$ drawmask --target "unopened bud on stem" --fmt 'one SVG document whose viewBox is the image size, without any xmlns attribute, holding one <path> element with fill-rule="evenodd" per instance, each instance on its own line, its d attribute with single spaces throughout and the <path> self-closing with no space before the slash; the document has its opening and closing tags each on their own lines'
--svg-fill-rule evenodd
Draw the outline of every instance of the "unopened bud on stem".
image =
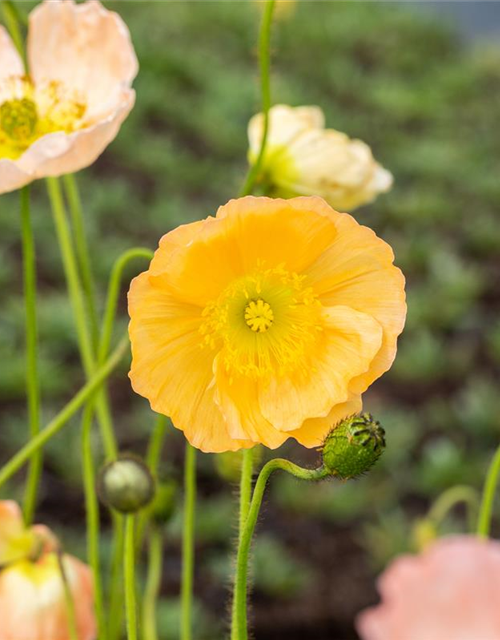
<svg viewBox="0 0 500 640">
<path fill-rule="evenodd" d="M 125 455 L 104 466 L 99 475 L 98 490 L 101 500 L 108 506 L 122 513 L 135 513 L 150 503 L 155 493 L 155 487 L 153 478 L 147 466 L 141 459 L 131 455 Z"/>
</svg>

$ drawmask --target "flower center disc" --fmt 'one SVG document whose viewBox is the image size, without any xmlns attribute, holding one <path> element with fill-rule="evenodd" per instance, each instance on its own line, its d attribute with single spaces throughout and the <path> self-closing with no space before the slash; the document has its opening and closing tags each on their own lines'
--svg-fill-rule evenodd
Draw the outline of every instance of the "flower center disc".
<svg viewBox="0 0 500 640">
<path fill-rule="evenodd" d="M 0 107 L 0 126 L 9 137 L 17 142 L 24 142 L 30 139 L 34 134 L 38 119 L 37 111 L 35 103 L 27 97 L 20 99 L 15 99 L 4 102 Z"/>
<path fill-rule="evenodd" d="M 274 314 L 270 304 L 261 299 L 249 301 L 246 307 L 244 315 L 246 323 L 252 331 L 262 333 L 266 332 L 272 325 L 274 321 Z"/>
</svg>

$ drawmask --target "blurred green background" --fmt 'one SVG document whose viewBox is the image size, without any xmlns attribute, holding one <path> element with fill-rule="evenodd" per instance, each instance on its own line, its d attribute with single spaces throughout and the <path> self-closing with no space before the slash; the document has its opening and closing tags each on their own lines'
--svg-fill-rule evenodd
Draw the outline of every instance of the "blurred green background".
<svg viewBox="0 0 500 640">
<path fill-rule="evenodd" d="M 409 316 L 394 367 L 366 393 L 365 408 L 375 414 L 387 430 L 388 449 L 374 472 L 355 482 L 307 485 L 283 476 L 272 480 L 254 551 L 253 627 L 256 640 L 304 639 L 345 640 L 356 637 L 352 622 L 357 611 L 377 600 L 373 579 L 393 555 L 414 549 L 414 524 L 445 489 L 461 483 L 481 488 L 489 459 L 499 440 L 500 283 L 500 49 L 493 45 L 465 46 L 458 34 L 435 17 L 391 3 L 303 2 L 275 25 L 272 100 L 296 105 L 317 103 L 324 109 L 328 125 L 369 142 L 377 159 L 395 174 L 394 190 L 353 215 L 391 243 L 408 281 Z M 94 270 L 102 300 L 112 263 L 122 251 L 135 245 L 155 247 L 160 236 L 176 225 L 205 217 L 237 193 L 246 172 L 246 123 L 260 107 L 256 51 L 259 10 L 254 2 L 120 2 L 107 5 L 119 11 L 129 25 L 142 69 L 136 81 L 137 104 L 117 139 L 96 164 L 79 176 Z M 34 186 L 34 211 L 39 273 L 40 352 L 45 422 L 82 384 L 73 324 L 44 184 Z M 222 640 L 227 629 L 230 552 L 236 533 L 235 486 L 221 475 L 213 455 L 200 455 L 196 585 L 197 617 L 195 640 Z M 23 314 L 18 194 L 0 197 L 0 460 L 6 460 L 27 438 L 24 402 Z M 48 446 L 38 519 L 52 525 L 71 551 L 84 557 L 84 519 L 77 419 Z M 131 394 L 124 365 L 110 383 L 121 448 L 144 453 L 154 419 L 145 400 Z M 161 640 L 177 638 L 181 509 L 166 529 L 164 574 L 159 618 Z M 165 469 L 182 482 L 183 437 L 171 428 L 164 451 Z M 301 463 L 315 465 L 319 454 L 289 443 L 278 452 L 264 452 L 264 457 L 281 454 Z M 441 531 L 465 531 L 465 513 L 459 508 L 443 524 Z M 0 495 L 21 498 L 21 475 Z M 127 325 L 123 288 L 120 325 Z M 110 543 L 105 531 L 102 554 L 106 560 Z"/>
</svg>

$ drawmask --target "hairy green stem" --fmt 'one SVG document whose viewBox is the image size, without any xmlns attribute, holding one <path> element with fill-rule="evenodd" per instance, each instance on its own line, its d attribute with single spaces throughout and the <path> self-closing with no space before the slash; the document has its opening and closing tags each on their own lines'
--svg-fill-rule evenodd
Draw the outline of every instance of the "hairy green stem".
<svg viewBox="0 0 500 640">
<path fill-rule="evenodd" d="M 99 506 L 96 492 L 95 467 L 91 441 L 94 409 L 93 397 L 85 406 L 82 418 L 81 439 L 83 478 L 86 513 L 87 557 L 93 573 L 94 591 L 94 599 L 98 632 L 99 640 L 107 640 L 107 631 L 105 618 L 99 545 L 100 535 L 100 529 Z"/>
<path fill-rule="evenodd" d="M 80 279 L 64 203 L 58 178 L 47 178 L 48 191 L 51 202 L 55 226 L 61 251 L 62 259 L 77 331 L 78 343 L 82 361 L 87 379 L 93 374 L 97 365 L 94 354 L 91 333 L 88 327 L 86 310 L 83 292 Z M 96 397 L 96 410 L 101 428 L 103 442 L 107 457 L 112 460 L 117 457 L 117 446 L 108 404 L 105 393 L 101 390 Z"/>
<path fill-rule="evenodd" d="M 147 577 L 143 601 L 142 615 L 143 625 L 143 634 L 144 640 L 158 640 L 156 616 L 157 610 L 157 601 L 161 583 L 163 542 L 161 528 L 158 526 L 152 526 L 149 532 L 149 552 Z"/>
<path fill-rule="evenodd" d="M 135 514 L 129 514 L 124 517 L 125 523 L 125 538 L 124 561 L 125 602 L 127 636 L 127 640 L 137 640 L 138 636 L 137 610 L 136 597 L 135 562 Z"/>
<path fill-rule="evenodd" d="M 30 210 L 30 187 L 24 187 L 21 191 L 21 222 L 23 257 L 24 290 L 25 306 L 26 360 L 26 384 L 30 433 L 32 438 L 40 432 L 40 387 L 38 365 L 38 338 L 36 296 L 36 282 L 37 278 L 36 269 L 35 247 Z M 38 451 L 31 457 L 25 492 L 24 507 L 24 518 L 26 526 L 31 526 L 35 511 L 43 461 L 42 449 Z"/>
<path fill-rule="evenodd" d="M 34 454 L 64 427 L 69 420 L 96 391 L 118 364 L 127 350 L 129 343 L 125 335 L 113 353 L 103 366 L 97 371 L 85 385 L 65 406 L 52 421 L 16 453 L 0 470 L 0 487 L 4 485 L 30 458 Z"/>
<path fill-rule="evenodd" d="M 99 334 L 98 325 L 98 317 L 95 298 L 95 289 L 90 260 L 89 253 L 84 224 L 83 214 L 80 196 L 76 180 L 73 174 L 66 174 L 63 178 L 63 182 L 69 206 L 75 241 L 76 254 L 79 268 L 88 315 L 90 322 L 90 328 L 94 349 L 97 348 Z"/>
<path fill-rule="evenodd" d="M 181 619 L 180 640 L 192 640 L 192 613 L 193 591 L 194 553 L 194 528 L 196 493 L 196 450 L 186 440 L 184 479 L 184 519 L 182 549 L 182 573 L 181 596 Z"/>
<path fill-rule="evenodd" d="M 232 631 L 232 638 L 239 640 L 248 640 L 247 617 L 247 589 L 249 552 L 265 489 L 270 476 L 275 470 L 282 470 L 302 480 L 319 480 L 325 478 L 330 474 L 322 467 L 312 470 L 304 469 L 284 459 L 277 458 L 270 461 L 263 467 L 257 479 L 245 525 L 238 548 L 234 593 L 236 617 L 236 634 Z"/>
<path fill-rule="evenodd" d="M 500 445 L 494 455 L 488 471 L 483 490 L 477 526 L 477 535 L 483 538 L 487 538 L 490 532 L 493 509 L 496 491 L 500 474 Z"/>
<path fill-rule="evenodd" d="M 262 111 L 264 122 L 262 137 L 259 153 L 255 162 L 249 169 L 245 182 L 240 192 L 240 197 L 251 194 L 256 182 L 259 177 L 266 149 L 269 127 L 269 111 L 271 107 L 270 56 L 270 43 L 272 22 L 275 0 L 267 0 L 262 19 L 259 38 L 259 57 L 261 88 Z"/>
<path fill-rule="evenodd" d="M 124 534 L 124 528 L 122 522 L 123 516 L 119 514 L 113 514 L 115 519 L 114 523 L 113 552 L 111 562 L 111 571 L 109 617 L 109 636 L 110 640 L 116 640 L 122 637 L 121 632 L 123 624 L 123 561 L 125 541 Z"/>
<path fill-rule="evenodd" d="M 240 484 L 240 507 L 239 516 L 238 539 L 238 548 L 241 543 L 242 538 L 249 510 L 252 493 L 253 459 L 253 449 L 248 449 L 243 451 L 242 456 L 242 462 Z M 232 612 L 232 622 L 231 626 L 232 640 L 238 640 L 238 633 L 236 621 L 237 616 L 236 603 L 236 599 L 233 597 Z"/>
</svg>

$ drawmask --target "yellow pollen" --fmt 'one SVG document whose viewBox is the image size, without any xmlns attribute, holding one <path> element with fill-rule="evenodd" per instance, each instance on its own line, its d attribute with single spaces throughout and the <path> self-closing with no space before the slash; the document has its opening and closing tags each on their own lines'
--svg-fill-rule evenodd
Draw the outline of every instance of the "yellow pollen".
<svg viewBox="0 0 500 640">
<path fill-rule="evenodd" d="M 244 315 L 246 323 L 252 331 L 262 333 L 268 330 L 274 322 L 274 314 L 270 305 L 262 299 L 250 301 L 246 306 Z"/>
<path fill-rule="evenodd" d="M 5 101 L 0 107 L 0 127 L 6 133 L 8 137 L 17 142 L 23 142 L 30 139 L 33 135 L 37 124 L 38 118 L 37 109 L 35 104 L 30 98 L 23 98 Z"/>
</svg>

